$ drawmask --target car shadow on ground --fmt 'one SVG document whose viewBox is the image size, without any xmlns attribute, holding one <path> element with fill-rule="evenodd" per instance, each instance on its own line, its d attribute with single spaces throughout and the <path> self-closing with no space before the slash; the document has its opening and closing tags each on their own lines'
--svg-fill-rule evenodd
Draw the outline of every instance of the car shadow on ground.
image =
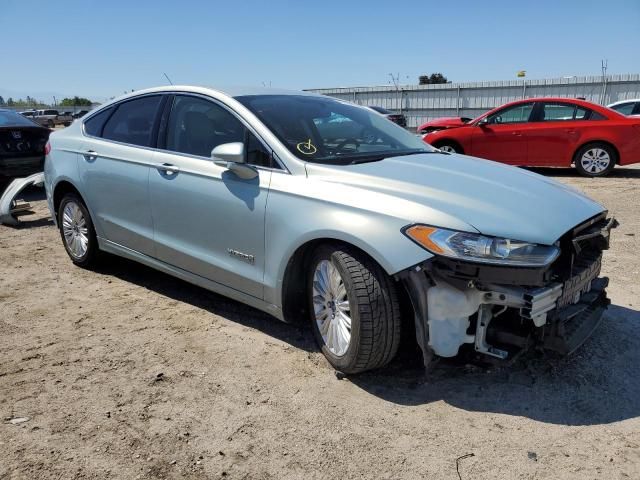
<svg viewBox="0 0 640 480">
<path fill-rule="evenodd" d="M 555 177 L 574 177 L 587 179 L 587 177 L 582 176 L 573 168 L 562 168 L 540 167 L 527 167 L 526 170 L 546 176 Z M 640 169 L 636 168 L 617 167 L 605 178 L 636 178 L 640 179 Z"/>
<path fill-rule="evenodd" d="M 404 342 L 396 359 L 387 367 L 371 372 L 345 377 L 347 381 L 379 398 L 399 405 L 414 406 L 443 401 L 460 409 L 526 417 L 542 422 L 566 425 L 590 425 L 610 423 L 640 416 L 640 377 L 639 373 L 640 354 L 634 326 L 640 323 L 640 312 L 621 306 L 611 306 L 602 324 L 591 339 L 571 356 L 564 358 L 532 351 L 512 363 L 499 366 L 462 359 L 441 359 L 425 372 L 420 354 L 414 342 Z M 307 324 L 286 324 L 258 310 L 123 258 L 109 255 L 109 261 L 103 263 L 98 272 L 141 286 L 177 301 L 184 302 L 247 327 L 255 329 L 307 352 L 318 352 Z"/>
<path fill-rule="evenodd" d="M 634 328 L 640 323 L 640 311 L 612 304 L 605 315 L 604 321 L 591 338 L 573 354 L 563 358 L 556 355 L 537 352 L 527 353 L 511 364 L 493 367 L 464 363 L 457 359 L 453 360 L 443 359 L 423 374 L 415 363 L 408 366 L 400 359 L 383 370 L 366 373 L 349 379 L 355 385 L 385 400 L 401 405 L 419 405 L 442 401 L 466 411 L 477 411 L 526 417 L 541 422 L 564 425 L 591 425 L 611 423 L 640 416 L 640 376 L 637 366 L 640 362 L 640 350 Z"/>
<path fill-rule="evenodd" d="M 113 255 L 108 255 L 96 270 L 100 273 L 116 277 L 130 283 L 135 284 L 174 300 L 194 306 L 247 327 L 255 329 L 305 351 L 317 351 L 312 335 L 302 324 L 287 324 L 259 310 L 169 275 L 124 258 Z"/>
</svg>

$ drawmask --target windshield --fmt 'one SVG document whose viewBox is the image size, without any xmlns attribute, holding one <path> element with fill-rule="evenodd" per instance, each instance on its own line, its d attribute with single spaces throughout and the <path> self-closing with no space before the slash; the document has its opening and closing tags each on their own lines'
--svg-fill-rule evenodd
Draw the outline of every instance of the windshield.
<svg viewBox="0 0 640 480">
<path fill-rule="evenodd" d="M 32 127 L 38 125 L 34 123 L 34 122 L 18 113 L 11 111 L 0 111 L 0 127 L 9 126 L 19 126 Z"/>
<path fill-rule="evenodd" d="M 379 160 L 388 157 L 436 151 L 416 136 L 367 108 L 358 106 L 328 97 L 322 97 L 298 95 L 257 95 L 236 97 L 236 99 L 254 113 L 284 144 L 297 157 L 306 161 L 330 164 L 346 164 Z"/>
</svg>

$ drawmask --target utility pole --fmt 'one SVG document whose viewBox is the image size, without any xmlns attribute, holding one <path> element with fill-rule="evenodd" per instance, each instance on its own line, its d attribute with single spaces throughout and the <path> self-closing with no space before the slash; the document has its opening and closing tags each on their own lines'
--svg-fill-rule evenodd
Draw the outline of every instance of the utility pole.
<svg viewBox="0 0 640 480">
<path fill-rule="evenodd" d="M 400 109 L 400 114 L 402 114 L 403 110 L 401 92 L 399 86 L 399 82 L 400 76 L 399 72 L 395 77 L 392 73 L 387 74 L 391 77 L 392 81 L 397 93 L 398 97 L 398 101 Z"/>
<path fill-rule="evenodd" d="M 602 82 L 603 87 L 602 88 L 602 92 L 600 104 L 605 105 L 606 101 L 606 99 L 607 81 L 606 74 L 608 66 L 608 59 L 604 59 L 602 60 L 601 60 Z"/>
</svg>

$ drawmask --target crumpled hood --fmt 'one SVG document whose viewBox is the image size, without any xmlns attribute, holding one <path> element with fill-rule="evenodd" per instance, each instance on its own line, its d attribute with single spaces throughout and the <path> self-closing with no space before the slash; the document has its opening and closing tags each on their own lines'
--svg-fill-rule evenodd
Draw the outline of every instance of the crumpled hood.
<svg viewBox="0 0 640 480">
<path fill-rule="evenodd" d="M 463 117 L 444 117 L 442 118 L 435 119 L 427 122 L 418 127 L 418 131 L 419 131 L 428 127 L 441 127 L 452 128 L 461 127 L 467 124 L 472 119 Z"/>
<path fill-rule="evenodd" d="M 551 245 L 570 229 L 605 210 L 602 206 L 571 187 L 532 172 L 491 161 L 456 154 L 450 155 L 433 153 L 389 158 L 381 161 L 345 166 L 322 166 L 308 163 L 307 170 L 310 178 L 318 177 L 322 180 L 378 192 L 389 196 L 423 205 L 465 223 L 482 234 Z M 407 218 L 408 223 L 423 223 L 446 228 L 452 226 L 436 224 L 431 218 Z"/>
</svg>

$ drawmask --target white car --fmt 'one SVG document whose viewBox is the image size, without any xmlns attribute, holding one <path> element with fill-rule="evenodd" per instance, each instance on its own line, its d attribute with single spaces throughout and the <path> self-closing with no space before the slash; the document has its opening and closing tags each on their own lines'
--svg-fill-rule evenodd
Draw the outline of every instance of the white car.
<svg viewBox="0 0 640 480">
<path fill-rule="evenodd" d="M 632 99 L 616 102 L 612 104 L 608 105 L 608 107 L 624 115 L 629 116 L 640 116 L 640 98 L 638 99 Z"/>
</svg>

